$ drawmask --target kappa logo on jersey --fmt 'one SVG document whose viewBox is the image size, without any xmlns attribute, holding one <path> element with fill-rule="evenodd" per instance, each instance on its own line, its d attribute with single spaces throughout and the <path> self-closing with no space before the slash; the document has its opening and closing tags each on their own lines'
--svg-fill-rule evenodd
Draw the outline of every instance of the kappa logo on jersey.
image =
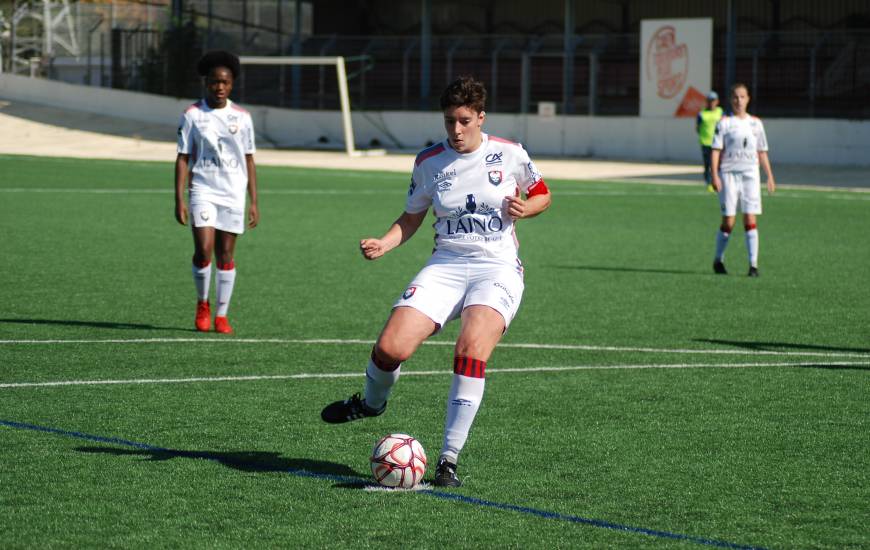
<svg viewBox="0 0 870 550">
<path fill-rule="evenodd" d="M 485 163 L 486 167 L 489 167 L 502 164 L 503 152 L 499 152 L 495 153 L 491 153 L 485 157 Z"/>
<path fill-rule="evenodd" d="M 542 174 L 538 172 L 536 167 L 532 161 L 527 162 L 527 168 L 532 182 L 537 182 L 543 179 Z"/>
<path fill-rule="evenodd" d="M 407 288 L 402 295 L 402 298 L 405 300 L 409 299 L 415 294 L 417 287 L 412 287 Z"/>
<path fill-rule="evenodd" d="M 408 194 L 409 196 L 412 195 L 416 187 L 416 182 L 415 182 L 412 177 L 409 187 Z"/>
<path fill-rule="evenodd" d="M 503 172 L 499 170 L 489 171 L 488 176 L 489 182 L 494 185 L 498 185 L 502 183 L 503 177 Z"/>
</svg>

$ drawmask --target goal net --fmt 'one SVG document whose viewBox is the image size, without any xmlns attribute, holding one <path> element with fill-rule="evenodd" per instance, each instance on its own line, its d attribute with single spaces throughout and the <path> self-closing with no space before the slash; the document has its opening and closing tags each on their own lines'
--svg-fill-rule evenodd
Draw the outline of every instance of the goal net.
<svg viewBox="0 0 870 550">
<path fill-rule="evenodd" d="M 384 150 L 379 149 L 371 150 L 360 150 L 355 148 L 355 143 L 352 122 L 345 58 L 341 56 L 332 57 L 324 56 L 240 56 L 241 65 L 272 65 L 277 66 L 300 65 L 331 66 L 335 67 L 338 86 L 343 134 L 347 155 L 354 156 L 377 155 L 385 154 Z"/>
</svg>

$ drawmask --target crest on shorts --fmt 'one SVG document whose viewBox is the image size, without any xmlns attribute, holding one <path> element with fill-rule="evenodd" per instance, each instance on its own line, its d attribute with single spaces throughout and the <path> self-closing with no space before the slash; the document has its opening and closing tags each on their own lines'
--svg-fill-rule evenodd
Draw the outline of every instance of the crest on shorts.
<svg viewBox="0 0 870 550">
<path fill-rule="evenodd" d="M 402 296 L 402 298 L 406 300 L 409 299 L 415 294 L 417 287 L 412 286 L 407 288 L 404 292 Z"/>
<path fill-rule="evenodd" d="M 503 177 L 503 172 L 499 170 L 488 171 L 488 178 L 490 183 L 494 185 L 498 185 L 502 183 Z"/>
</svg>

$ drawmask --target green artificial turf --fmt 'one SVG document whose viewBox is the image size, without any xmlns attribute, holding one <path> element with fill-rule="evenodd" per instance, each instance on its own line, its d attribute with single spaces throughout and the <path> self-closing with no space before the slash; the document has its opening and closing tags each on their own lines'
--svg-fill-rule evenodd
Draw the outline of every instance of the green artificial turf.
<svg viewBox="0 0 870 550">
<path fill-rule="evenodd" d="M 352 424 L 326 426 L 318 417 L 323 405 L 361 390 L 369 350 L 393 303 L 432 251 L 428 221 L 410 242 L 373 263 L 361 259 L 358 239 L 382 234 L 405 206 L 406 174 L 259 167 L 261 226 L 241 237 L 235 252 L 238 274 L 230 315 L 237 333 L 228 337 L 195 333 L 190 231 L 173 221 L 172 164 L 0 156 L 0 461 L 0 538 L 4 547 L 604 548 L 688 547 L 867 548 L 870 544 L 870 289 L 870 194 L 786 189 L 765 200 L 759 223 L 761 278 L 749 279 L 742 228 L 734 231 L 726 257 L 729 276 L 716 276 L 711 267 L 719 204 L 703 187 L 547 180 L 554 198 L 549 212 L 517 225 L 527 283 L 520 312 L 487 365 L 487 392 L 458 467 L 464 483 L 458 490 L 372 491 L 367 457 L 378 438 L 390 432 L 410 433 L 422 442 L 433 465 L 439 452 L 457 325 L 450 325 L 406 363 L 385 415 Z"/>
</svg>

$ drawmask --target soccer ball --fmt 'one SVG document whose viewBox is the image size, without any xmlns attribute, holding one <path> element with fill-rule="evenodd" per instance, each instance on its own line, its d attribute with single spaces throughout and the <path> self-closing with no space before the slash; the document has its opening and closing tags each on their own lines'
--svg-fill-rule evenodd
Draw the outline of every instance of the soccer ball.
<svg viewBox="0 0 870 550">
<path fill-rule="evenodd" d="M 375 444 L 370 460 L 372 473 L 377 483 L 385 487 L 400 488 L 412 488 L 422 480 L 426 469 L 427 459 L 422 445 L 414 438 L 406 434 L 388 434 Z"/>
</svg>

